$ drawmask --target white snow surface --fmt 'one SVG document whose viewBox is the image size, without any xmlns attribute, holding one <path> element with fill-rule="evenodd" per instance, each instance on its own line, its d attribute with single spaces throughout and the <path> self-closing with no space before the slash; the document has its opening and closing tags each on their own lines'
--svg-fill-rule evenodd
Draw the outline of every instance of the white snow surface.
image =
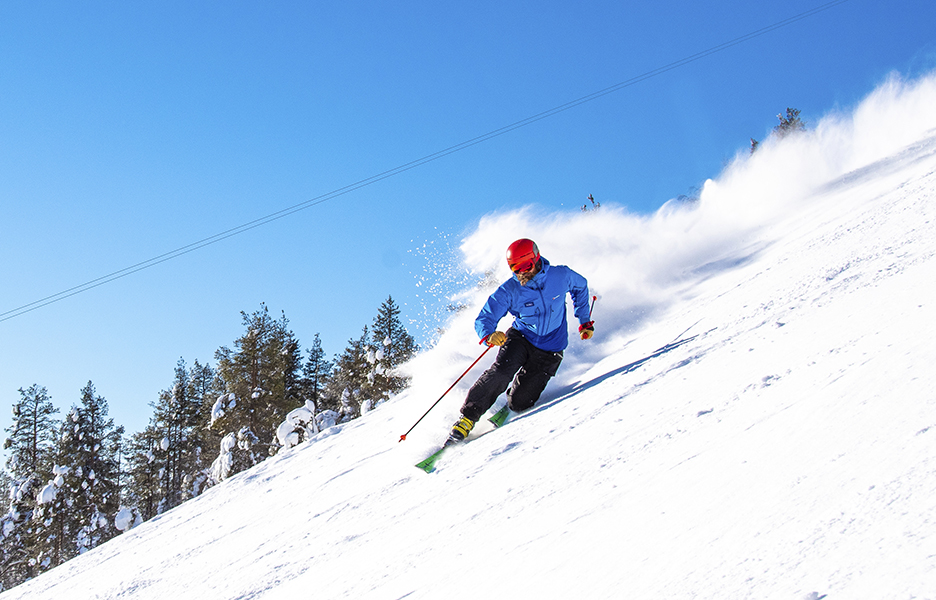
<svg viewBox="0 0 936 600">
<path fill-rule="evenodd" d="M 450 454 L 432 475 L 412 466 L 445 437 L 469 386 L 494 357 L 490 354 L 399 444 L 398 439 L 480 353 L 471 322 L 489 290 L 474 288 L 459 297 L 471 306 L 451 321 L 436 346 L 409 363 L 413 388 L 357 420 L 337 425 L 2 596 L 3 600 L 22 598 L 181 599 L 679 598 L 887 599 L 936 598 L 936 124 L 936 75 L 908 82 L 891 78 L 849 114 L 828 115 L 808 134 L 763 146 L 753 157 L 740 156 L 714 181 L 707 182 L 697 203 L 670 203 L 653 216 L 636 216 L 606 204 L 596 213 L 544 215 L 528 209 L 489 216 L 463 242 L 466 268 L 507 276 L 502 249 L 516 237 L 533 237 L 553 264 L 568 264 L 588 277 L 596 294 L 596 337 L 586 343 L 574 337 L 558 375 L 535 408 Z"/>
</svg>

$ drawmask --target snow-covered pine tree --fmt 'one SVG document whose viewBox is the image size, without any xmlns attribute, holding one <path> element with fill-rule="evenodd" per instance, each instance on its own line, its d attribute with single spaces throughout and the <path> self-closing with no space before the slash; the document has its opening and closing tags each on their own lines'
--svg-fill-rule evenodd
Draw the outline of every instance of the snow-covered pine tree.
<svg viewBox="0 0 936 600">
<path fill-rule="evenodd" d="M 345 423 L 359 416 L 360 408 L 360 403 L 369 402 L 361 390 L 358 391 L 358 396 L 363 398 L 358 405 L 352 404 L 351 390 L 347 387 L 342 393 L 340 400 L 340 406 L 338 411 L 340 423 Z"/>
<path fill-rule="evenodd" d="M 37 478 L 31 476 L 25 480 L 13 480 L 7 476 L 4 489 L 9 489 L 9 499 L 8 510 L 0 519 L 0 574 L 0 591 L 11 588 L 36 575 L 37 538 L 34 518 L 37 508 L 36 497 L 41 487 Z"/>
<path fill-rule="evenodd" d="M 332 362 L 327 360 L 321 342 L 320 335 L 316 332 L 312 346 L 308 351 L 308 358 L 302 369 L 302 376 L 298 382 L 301 405 L 290 411 L 277 429 L 277 442 L 287 449 L 303 442 L 319 432 L 321 423 L 332 425 L 338 414 L 324 407 L 325 389 L 330 376 Z M 324 410 L 319 411 L 319 406 L 323 406 Z M 333 419 L 332 414 L 336 415 Z"/>
<path fill-rule="evenodd" d="M 68 470 L 63 475 L 63 484 L 55 498 L 63 497 L 65 504 L 62 508 L 66 518 L 65 539 L 74 546 L 57 557 L 65 560 L 75 553 L 79 554 L 98 546 L 118 533 L 112 522 L 120 504 L 120 491 L 118 487 L 119 465 L 119 451 L 124 429 L 116 426 L 108 414 L 108 402 L 96 393 L 91 381 L 81 391 L 80 404 L 73 407 L 65 423 L 56 464 Z"/>
<path fill-rule="evenodd" d="M 277 333 L 278 337 L 277 343 L 279 355 L 276 359 L 279 365 L 279 370 L 276 375 L 272 389 L 278 412 L 274 416 L 274 421 L 282 419 L 285 413 L 292 409 L 295 405 L 303 403 L 302 354 L 299 343 L 294 334 L 289 328 L 289 321 L 283 313 L 278 323 Z M 274 426 L 279 424 L 274 422 Z"/>
<path fill-rule="evenodd" d="M 53 478 L 36 493 L 35 536 L 34 556 L 31 562 L 37 573 L 50 569 L 77 555 L 77 534 L 81 527 L 80 516 L 81 505 L 79 501 L 82 479 L 75 474 L 79 471 L 75 465 L 80 464 L 84 437 L 79 426 L 79 408 L 74 405 L 61 423 L 58 431 L 53 461 Z"/>
<path fill-rule="evenodd" d="M 319 333 L 316 333 L 311 347 L 307 349 L 307 359 L 303 367 L 301 385 L 301 390 L 304 400 L 314 402 L 317 407 L 322 408 L 325 388 L 332 368 L 332 362 L 326 359 Z"/>
<path fill-rule="evenodd" d="M 793 108 L 787 108 L 785 114 L 778 114 L 777 117 L 780 122 L 773 130 L 774 134 L 779 138 L 785 137 L 793 133 L 798 132 L 805 131 L 805 123 L 800 117 L 801 110 Z"/>
<path fill-rule="evenodd" d="M 285 419 L 277 429 L 277 440 L 285 450 L 298 445 L 320 432 L 316 418 L 317 408 L 312 401 L 307 400 L 304 405 L 293 410 L 286 415 Z"/>
<path fill-rule="evenodd" d="M 126 470 L 127 480 L 123 491 L 122 504 L 136 509 L 144 521 L 159 514 L 161 503 L 164 497 L 161 476 L 165 463 L 158 458 L 156 450 L 164 436 L 151 422 L 144 430 L 133 434 L 127 446 L 129 451 Z"/>
<path fill-rule="evenodd" d="M 9 509 L 0 520 L 0 557 L 2 561 L 0 569 L 0 589 L 9 589 L 34 575 L 37 554 L 35 533 L 36 529 L 35 519 L 37 509 L 36 496 L 42 485 L 52 477 L 52 461 L 58 423 L 54 416 L 59 411 L 53 405 L 45 387 L 34 384 L 27 389 L 19 389 L 20 398 L 13 408 L 13 423 L 5 430 L 8 435 L 2 447 L 9 453 L 6 466 L 9 471 L 2 489 L 9 494 Z"/>
<path fill-rule="evenodd" d="M 777 139 L 781 139 L 791 134 L 801 132 L 806 130 L 806 123 L 800 118 L 801 110 L 788 107 L 784 113 L 776 115 L 780 123 L 774 127 L 771 133 L 771 137 Z M 754 138 L 750 138 L 750 153 L 753 154 L 759 149 L 760 142 Z"/>
<path fill-rule="evenodd" d="M 272 319 L 266 306 L 262 305 L 261 309 L 251 315 L 241 312 L 247 332 L 235 342 L 235 350 L 223 347 L 216 352 L 217 368 L 223 391 L 212 406 L 210 424 L 223 434 L 219 459 L 229 467 L 219 470 L 217 460 L 211 469 L 217 474 L 225 473 L 229 476 L 253 465 L 275 452 L 280 447 L 275 438 L 275 431 L 287 413 L 300 403 L 299 373 L 301 358 L 298 342 L 289 327 L 285 314 L 279 322 Z M 218 477 L 212 477 L 215 483 L 219 481 Z"/>
<path fill-rule="evenodd" d="M 387 300 L 382 304 L 374 321 L 371 336 L 374 355 L 374 376 L 371 388 L 372 401 L 378 403 L 403 390 L 409 385 L 409 379 L 396 372 L 396 368 L 414 356 L 418 350 L 413 337 L 407 331 L 400 321 L 400 309 L 390 295 Z"/>
<path fill-rule="evenodd" d="M 208 426 L 211 421 L 211 408 L 220 392 L 218 388 L 220 381 L 211 365 L 202 365 L 196 359 L 189 372 L 189 397 L 199 405 L 197 425 L 192 432 L 194 455 L 190 470 L 183 476 L 183 500 L 197 496 L 205 489 L 210 465 L 214 457 L 212 451 L 219 446 L 222 436 Z"/>
<path fill-rule="evenodd" d="M 160 393 L 158 402 L 152 405 L 154 409 L 151 423 L 162 435 L 154 449 L 162 464 L 161 483 L 163 498 L 160 512 L 178 506 L 183 500 L 183 484 L 186 474 L 194 472 L 196 468 L 197 446 L 196 432 L 199 427 L 200 401 L 190 395 L 191 387 L 190 374 L 184 360 L 180 358 L 174 372 L 174 379 L 171 388 Z"/>
<path fill-rule="evenodd" d="M 53 405 L 45 387 L 33 385 L 25 390 L 19 389 L 20 399 L 13 407 L 13 423 L 6 430 L 8 436 L 4 443 L 4 449 L 8 451 L 7 467 L 14 478 L 26 474 L 48 475 L 51 471 L 51 458 L 56 437 L 55 433 L 58 423 L 54 416 L 60 411 Z"/>
<path fill-rule="evenodd" d="M 371 369 L 367 359 L 369 334 L 369 329 L 365 325 L 360 338 L 348 340 L 348 346 L 335 358 L 333 369 L 326 386 L 325 400 L 322 407 L 327 410 L 333 410 L 341 414 L 340 421 L 344 422 L 357 416 L 359 403 L 364 399 L 371 397 L 371 383 L 367 380 Z"/>
</svg>

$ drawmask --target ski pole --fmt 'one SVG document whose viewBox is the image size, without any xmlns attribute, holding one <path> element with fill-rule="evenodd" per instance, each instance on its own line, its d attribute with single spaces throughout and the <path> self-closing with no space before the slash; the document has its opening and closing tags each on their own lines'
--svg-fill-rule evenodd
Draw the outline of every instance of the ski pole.
<svg viewBox="0 0 936 600">
<path fill-rule="evenodd" d="M 594 306 L 597 300 L 597 295 L 593 295 L 591 299 L 591 303 L 589 313 L 588 322 L 582 325 L 579 329 L 580 333 L 585 327 L 593 327 L 592 313 L 593 313 Z"/>
<path fill-rule="evenodd" d="M 408 431 L 401 436 L 399 442 L 405 441 L 407 436 L 423 419 L 460 381 L 481 359 L 493 346 L 488 345 L 478 358 L 470 365 L 440 397 L 413 425 Z"/>
</svg>

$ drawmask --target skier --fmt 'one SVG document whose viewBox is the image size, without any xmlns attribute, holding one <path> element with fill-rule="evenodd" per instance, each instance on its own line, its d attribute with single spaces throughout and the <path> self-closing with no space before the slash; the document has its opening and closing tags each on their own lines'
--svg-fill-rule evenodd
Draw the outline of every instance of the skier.
<svg viewBox="0 0 936 600">
<path fill-rule="evenodd" d="M 472 386 L 461 409 L 462 417 L 454 424 L 448 443 L 462 442 L 485 412 L 489 410 L 501 392 L 508 388 L 508 407 L 515 412 L 521 412 L 534 406 L 551 377 L 555 375 L 563 357 L 563 350 L 568 346 L 568 330 L 565 298 L 567 293 L 571 294 L 575 316 L 580 323 L 579 333 L 582 340 L 590 339 L 594 333 L 594 323 L 590 320 L 589 295 L 586 278 L 566 266 L 552 265 L 542 257 L 536 244 L 531 239 L 519 239 L 508 247 L 506 256 L 508 264 L 514 275 L 490 296 L 475 321 L 475 328 L 483 344 L 500 347 L 495 361 Z M 505 333 L 497 330 L 498 322 L 509 313 L 514 316 L 514 323 Z"/>
</svg>

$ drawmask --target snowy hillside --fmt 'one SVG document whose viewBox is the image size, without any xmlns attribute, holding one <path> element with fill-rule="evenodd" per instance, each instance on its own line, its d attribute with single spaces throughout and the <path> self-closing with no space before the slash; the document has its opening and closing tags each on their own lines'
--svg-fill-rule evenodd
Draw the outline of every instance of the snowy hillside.
<svg viewBox="0 0 936 600">
<path fill-rule="evenodd" d="M 536 408 L 450 455 L 431 476 L 411 466 L 446 435 L 467 389 L 493 352 L 400 444 L 398 438 L 481 351 L 470 324 L 487 290 L 472 289 L 458 298 L 471 306 L 452 321 L 436 347 L 413 362 L 414 388 L 361 419 L 332 429 L 2 596 L 2 600 L 51 598 L 141 599 L 368 598 L 721 598 L 936 598 L 936 250 L 936 75 L 907 85 L 893 80 L 875 92 L 851 114 L 826 117 L 809 133 L 740 157 L 692 203 L 673 203 L 649 218 L 606 206 L 595 213 L 541 215 L 527 209 L 488 217 L 463 244 L 467 267 L 480 274 L 493 267 L 504 278 L 503 250 L 514 237 L 531 236 L 554 264 L 568 264 L 588 277 L 597 295 L 595 340 L 573 342 L 558 376 Z"/>
</svg>

